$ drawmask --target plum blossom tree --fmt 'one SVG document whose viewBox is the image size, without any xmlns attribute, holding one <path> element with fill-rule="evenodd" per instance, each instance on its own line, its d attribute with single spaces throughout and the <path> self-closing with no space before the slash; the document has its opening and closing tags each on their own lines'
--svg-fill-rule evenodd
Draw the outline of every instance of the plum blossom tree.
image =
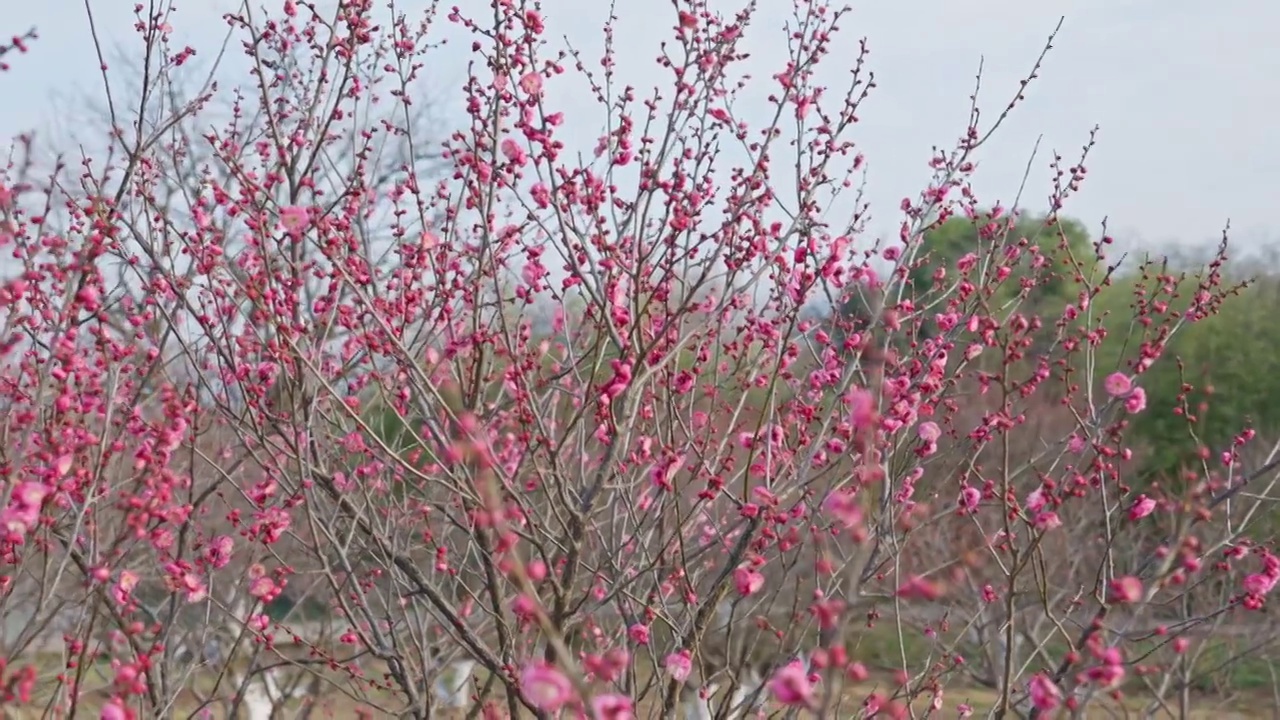
<svg viewBox="0 0 1280 720">
<path fill-rule="evenodd" d="M 977 214 L 976 159 L 1042 68 L 1043 54 L 994 121 L 983 121 L 977 94 L 954 147 L 927 158 L 934 177 L 918 197 L 903 199 L 897 236 L 870 238 L 861 205 L 834 221 L 871 155 L 852 139 L 874 85 L 865 40 L 840 91 L 819 83 L 848 12 L 819 0 L 798 0 L 784 36 L 789 58 L 762 82 L 744 72 L 752 7 L 724 16 L 698 0 L 679 0 L 658 65 L 669 79 L 661 89 L 622 85 L 612 21 L 601 63 L 552 46 L 541 8 L 521 0 L 409 17 L 362 0 L 242 9 L 225 17 L 251 68 L 252 92 L 230 91 L 229 118 L 200 123 L 221 92 L 212 84 L 184 102 L 147 105 L 155 88 L 178 86 L 196 50 L 171 46 L 172 7 L 157 1 L 136 11 L 146 57 L 138 104 L 119 102 L 107 82 L 113 153 L 58 167 L 38 184 L 13 167 L 0 180 L 0 214 L 14 262 L 0 292 L 4 344 L 0 612 L 18 627 L 4 637 L 0 701 L 66 717 L 134 718 L 246 713 L 255 719 L 315 713 L 426 718 L 445 712 L 496 717 L 729 717 L 768 707 L 823 717 L 905 717 L 918 700 L 936 711 L 974 679 L 995 690 L 990 715 L 1038 717 L 1138 694 L 1150 713 L 1191 702 L 1192 650 L 1210 631 L 1257 616 L 1280 575 L 1280 558 L 1249 530 L 1277 478 L 1277 464 L 1243 465 L 1244 428 L 1181 496 L 1141 496 L 1126 486 L 1128 420 L 1146 410 L 1143 379 L 1180 325 L 1215 313 L 1231 290 L 1221 280 L 1225 243 L 1188 297 L 1134 314 L 1144 332 L 1119 376 L 1096 373 L 1093 353 L 1115 325 L 1091 306 L 1110 276 L 1105 227 L 1090 262 L 1048 263 L 1040 246 L 989 247 L 947 262 L 925 301 L 907 292 L 923 233 L 944 214 Z M 423 167 L 411 85 L 425 69 L 436 22 L 471 37 L 474 62 L 461 90 L 468 121 L 437 147 L 445 175 Z M 553 89 L 577 76 L 593 91 L 604 128 L 592 153 L 579 154 Z M 1016 274 L 1031 289 L 1058 272 L 1074 273 L 1062 307 L 1027 309 L 1025 292 L 994 305 L 987 284 Z M 1084 182 L 1092 135 L 1079 160 L 1052 159 L 1049 223 Z M 898 647 L 891 680 L 869 690 L 865 642 L 890 627 Z M 740 110 L 752 83 L 768 88 L 762 123 Z M 1156 296 L 1182 281 L 1148 266 L 1144 291 Z M 815 317 L 811 306 L 844 307 L 858 297 L 862 312 Z M 396 146 L 405 160 L 390 171 L 379 148 Z"/>
</svg>

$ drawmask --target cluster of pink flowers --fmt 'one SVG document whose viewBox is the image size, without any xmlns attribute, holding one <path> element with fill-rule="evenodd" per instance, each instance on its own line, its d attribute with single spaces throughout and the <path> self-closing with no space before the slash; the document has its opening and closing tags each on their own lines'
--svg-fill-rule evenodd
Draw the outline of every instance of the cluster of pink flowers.
<svg viewBox="0 0 1280 720">
<path fill-rule="evenodd" d="M 935 454 L 938 448 L 937 443 L 941 436 L 941 430 L 937 423 L 930 421 L 921 422 L 917 429 L 917 435 L 922 443 L 921 447 L 917 448 L 917 454 L 922 457 L 926 457 Z"/>
<path fill-rule="evenodd" d="M 301 233 L 306 227 L 310 220 L 310 213 L 307 208 L 296 206 L 289 206 L 281 209 L 279 214 L 280 218 L 280 223 L 287 232 L 295 235 Z"/>
<path fill-rule="evenodd" d="M 768 687 L 774 698 L 780 703 L 789 707 L 811 707 L 814 703 L 814 685 L 818 676 L 809 672 L 799 660 L 795 660 L 781 667 L 770 680 Z"/>
<path fill-rule="evenodd" d="M 440 144 L 454 175 L 430 181 L 406 161 L 384 182 L 371 144 L 353 167 L 326 174 L 325 151 L 412 133 L 394 118 L 332 133 L 310 116 L 360 121 L 372 85 L 409 87 L 401 73 L 426 40 L 398 21 L 381 45 L 370 2 L 339 2 L 341 37 L 297 0 L 284 0 L 284 14 L 248 36 L 261 73 L 268 55 L 360 58 L 392 56 L 317 108 L 299 83 L 265 81 L 244 103 L 260 101 L 271 132 L 216 132 L 200 147 L 209 163 L 238 170 L 199 178 L 189 223 L 150 195 L 151 177 L 174 175 L 163 161 L 189 148 L 140 142 L 116 177 L 127 208 L 100 196 L 69 204 L 65 238 L 23 211 L 28 184 L 0 184 L 0 245 L 59 261 L 0 287 L 0 306 L 32 310 L 22 333 L 53 349 L 18 359 L 6 398 L 48 455 L 12 473 L 0 529 L 33 569 L 49 554 L 45 535 L 83 547 L 90 591 L 108 599 L 116 678 L 101 717 L 122 720 L 172 705 L 145 681 L 167 621 L 142 614 L 141 600 L 165 589 L 175 601 L 217 605 L 260 646 L 290 629 L 264 612 L 304 576 L 324 572 L 346 646 L 413 631 L 424 607 L 444 618 L 439 642 L 473 631 L 499 631 L 502 693 L 559 719 L 629 720 L 652 701 L 622 681 L 638 653 L 651 653 L 665 679 L 711 695 L 725 678 L 695 669 L 697 651 L 657 603 L 681 595 L 701 622 L 726 593 L 745 607 L 793 607 L 782 619 L 743 611 L 735 620 L 776 631 L 788 651 L 808 654 L 757 677 L 770 703 L 822 715 L 833 676 L 861 684 L 869 673 L 840 643 L 807 644 L 786 631 L 803 613 L 828 632 L 863 619 L 855 592 L 942 610 L 922 633 L 940 647 L 970 619 L 1001 611 L 1020 573 L 1068 588 L 1130 546 L 1094 540 L 1114 509 L 1135 523 L 1155 513 L 1209 512 L 1155 484 L 1127 506 L 1088 501 L 1090 492 L 1124 486 L 1125 417 L 1148 409 L 1140 377 L 1163 351 L 1165 331 L 1144 334 L 1141 360 L 1101 381 L 1109 419 L 1081 412 L 1077 385 L 1038 399 L 1036 389 L 1077 371 L 1108 330 L 1078 317 L 1100 289 L 1079 264 L 1078 295 L 1056 326 L 1041 301 L 996 312 L 997 285 L 1038 292 L 1050 259 L 1030 240 L 994 242 L 1016 219 L 998 206 L 985 219 L 969 181 L 975 136 L 933 159 L 937 177 L 917 200 L 903 199 L 899 242 L 833 234 L 817 223 L 832 179 L 825 161 L 808 167 L 791 223 L 778 214 L 768 141 L 780 128 L 755 127 L 723 91 L 749 12 L 731 19 L 690 1 L 673 30 L 690 64 L 678 68 L 672 103 L 643 102 L 631 87 L 620 95 L 588 166 L 576 167 L 563 113 L 550 107 L 576 54 L 545 55 L 542 15 L 513 0 L 493 0 L 500 21 L 492 33 L 457 7 L 448 20 L 475 35 L 473 51 L 497 59 L 467 82 L 468 112 L 479 124 Z M 1001 688 L 1025 683 L 1025 700 L 1044 713 L 1072 706 L 1078 685 L 1114 690 L 1125 679 L 1127 643 L 1096 632 L 1110 610 L 1135 614 L 1199 570 L 1210 538 L 1197 525 L 1177 550 L 1183 565 L 1164 578 L 1106 574 L 1105 597 L 1076 598 L 1071 612 L 1097 611 L 1057 675 L 1004 668 Z M 771 102 L 805 122 L 794 148 L 818 161 L 858 152 L 838 129 L 857 122 L 853 90 L 838 108 L 812 74 L 840 14 L 823 2 L 804 3 L 815 20 L 786 39 L 792 51 Z M 903 718 L 923 698 L 939 713 L 948 667 L 908 668 L 905 654 L 892 687 L 864 696 L 864 715 Z M 934 290 L 913 290 L 928 222 L 969 217 L 985 249 L 933 269 Z M 584 626 L 596 644 L 557 665 L 540 659 L 505 667 L 551 617 Z M 1241 539 L 1263 566 L 1250 565 L 1231 607 L 1260 608 L 1280 579 L 1280 558 Z M 94 263 L 133 244 L 149 252 L 121 258 L 145 284 L 122 294 Z M 732 136 L 753 146 L 754 166 L 716 170 L 712 148 Z M 65 387 L 28 405 L 22 378 L 44 374 Z M 186 382 L 136 372 L 181 352 Z M 182 239 L 180 272 L 149 242 Z M 394 678 L 410 696 L 433 679 L 407 670 Z M 1211 315 L 1217 293 L 1204 284 L 1189 313 Z M 1084 175 L 1084 157 L 1058 175 L 1074 193 Z M 472 591 L 446 601 L 429 592 L 436 580 Z M 811 541 L 820 559 L 792 564 L 788 555 Z M 801 313 L 824 296 L 832 305 L 829 320 Z M 671 144 L 644 127 L 666 125 L 687 135 Z M 346 536 L 338 546 L 316 518 L 331 518 Z M 834 305 L 857 296 L 866 301 L 858 318 Z M 1051 430 L 1069 452 L 1041 452 Z M 897 264 L 882 278 L 859 259 Z M 877 549 L 860 561 L 846 549 L 860 543 Z M 613 82 L 611 41 L 601 81 Z M 1066 410 L 1037 428 L 1049 404 Z M 316 77 L 340 77 L 318 59 Z M 623 620 L 597 609 L 624 604 Z M 171 27 L 140 15 L 141 29 Z M 770 299 L 751 297 L 768 278 Z M 388 209 L 392 228 L 371 226 Z M 1 596 L 20 572 L 0 577 Z M 1000 467 L 986 458 L 1003 443 Z M 707 261 L 714 274 L 686 272 Z"/>
<path fill-rule="evenodd" d="M 1123 399 L 1125 408 L 1129 413 L 1134 414 L 1141 412 L 1146 408 L 1147 402 L 1146 394 L 1144 389 L 1134 384 L 1133 379 L 1124 373 L 1117 372 L 1108 376 L 1104 381 L 1104 388 L 1109 396 Z"/>
<path fill-rule="evenodd" d="M 1141 601 L 1144 591 L 1143 584 L 1139 578 L 1132 576 L 1124 576 L 1112 580 L 1110 584 L 1110 595 L 1109 600 L 1114 603 L 1129 604 Z"/>
<path fill-rule="evenodd" d="M 1127 673 L 1125 666 L 1124 652 L 1119 648 L 1114 646 L 1105 646 L 1098 642 L 1091 642 L 1089 646 L 1090 652 L 1096 663 L 1078 675 L 1077 680 L 1080 684 L 1093 684 L 1101 689 L 1106 690 L 1118 687 L 1124 679 Z"/>
<path fill-rule="evenodd" d="M 1261 609 L 1265 601 L 1265 597 L 1272 591 L 1280 580 L 1280 558 L 1268 551 L 1262 551 L 1263 568 L 1262 572 L 1249 574 L 1243 580 L 1244 595 L 1241 599 L 1241 603 L 1245 608 L 1253 610 Z"/>
<path fill-rule="evenodd" d="M 0 523 L 6 534 L 6 541 L 15 544 L 20 544 L 28 531 L 39 522 L 41 509 L 46 498 L 53 490 L 47 485 L 36 482 L 22 482 L 15 487 L 11 495 L 9 506 L 0 512 Z"/>
<path fill-rule="evenodd" d="M 1045 486 L 1041 485 L 1028 494 L 1023 506 L 1030 519 L 1031 524 L 1038 530 L 1045 531 L 1055 529 L 1061 526 L 1062 522 L 1056 511 L 1052 508 L 1051 497 Z"/>
<path fill-rule="evenodd" d="M 521 691 L 531 706 L 548 713 L 558 713 L 564 710 L 574 711 L 571 716 L 583 720 L 631 720 L 635 717 L 632 700 L 621 694 L 611 693 L 594 695 L 590 700 L 590 713 L 585 712 L 571 681 L 561 670 L 552 665 L 540 662 L 526 666 L 519 678 Z"/>
<path fill-rule="evenodd" d="M 1137 521 L 1151 514 L 1156 508 L 1157 504 L 1155 500 L 1141 493 L 1131 506 L 1128 512 L 1128 516 L 1131 521 Z"/>
<path fill-rule="evenodd" d="M 733 574 L 733 581 L 738 594 L 744 597 L 754 594 L 760 590 L 764 585 L 764 578 L 762 574 L 753 567 L 743 565 L 737 568 Z"/>
<path fill-rule="evenodd" d="M 853 529 L 862 525 L 862 511 L 857 497 L 854 491 L 846 490 L 839 490 L 829 494 L 823 504 L 824 511 L 844 527 Z"/>
<path fill-rule="evenodd" d="M 1049 678 L 1042 673 L 1034 675 L 1028 685 L 1028 694 L 1034 708 L 1044 712 L 1052 711 L 1058 708 L 1062 701 L 1062 693 L 1058 686 Z"/>
</svg>

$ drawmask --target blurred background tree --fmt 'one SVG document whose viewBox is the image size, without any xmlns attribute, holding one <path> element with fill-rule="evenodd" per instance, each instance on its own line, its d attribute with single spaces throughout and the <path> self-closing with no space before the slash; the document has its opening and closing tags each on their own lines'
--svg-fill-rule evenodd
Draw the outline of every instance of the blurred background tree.
<svg viewBox="0 0 1280 720">
<path fill-rule="evenodd" d="M 1280 272 L 1276 272 L 1275 252 L 1267 252 L 1270 262 L 1257 257 L 1240 258 L 1226 265 L 1222 282 L 1229 287 L 1249 283 L 1215 315 L 1203 321 L 1186 320 L 1166 346 L 1165 355 L 1181 362 L 1158 363 L 1137 380 L 1147 393 L 1147 410 L 1131 419 L 1134 442 L 1142 447 L 1142 485 L 1153 481 L 1176 482 L 1178 473 L 1200 467 L 1196 444 L 1221 452 L 1248 423 L 1259 432 L 1261 442 L 1272 441 L 1280 432 L 1280 326 L 1269 315 L 1280 309 Z M 1151 328 L 1137 327 L 1126 343 L 1127 328 L 1114 327 L 1098 353 L 1097 379 L 1117 370 L 1131 374 L 1144 334 L 1151 340 L 1161 319 L 1172 319 L 1188 305 L 1197 289 L 1195 281 L 1186 277 L 1156 299 L 1168 301 L 1168 308 L 1149 307 L 1146 311 L 1154 321 Z M 1095 316 L 1108 312 L 1117 317 L 1135 305 L 1135 289 L 1152 286 L 1153 280 L 1132 269 L 1116 276 L 1094 301 Z M 1175 254 L 1166 262 L 1167 272 L 1175 275 L 1194 264 L 1188 256 Z"/>
<path fill-rule="evenodd" d="M 978 261 L 966 274 L 975 285 L 995 287 L 990 296 L 972 298 L 961 314 L 989 312 L 1002 317 L 1010 311 L 1045 319 L 1043 331 L 1049 334 L 1066 304 L 1075 300 L 1084 277 L 1096 278 L 1097 252 L 1084 224 L 1073 218 L 1043 216 L 1013 216 L 985 209 L 972 216 L 953 216 L 923 234 L 920 248 L 906 276 L 910 287 L 903 296 L 913 298 L 916 308 L 925 308 L 962 277 L 956 262 L 972 253 Z M 875 299 L 860 291 L 847 298 L 832 318 L 838 342 L 850 332 L 862 332 L 871 322 L 869 303 Z M 981 278 L 995 274 L 1002 265 L 1010 268 L 1009 276 L 1001 283 L 984 283 Z M 928 338 L 936 327 L 926 319 L 920 326 L 921 335 Z M 1019 250 L 1015 257 L 1008 254 L 1011 247 Z M 1023 300 L 1015 306 L 1013 301 L 1025 293 Z M 934 280 L 942 269 L 941 281 Z"/>
<path fill-rule="evenodd" d="M 1178 474 L 1201 467 L 1196 445 L 1220 452 L 1247 426 L 1259 432 L 1259 445 L 1280 439 L 1280 325 L 1270 315 L 1280 312 L 1280 251 L 1280 247 L 1237 257 L 1224 266 L 1221 282 L 1230 287 L 1248 284 L 1215 315 L 1200 322 L 1184 321 L 1167 345 L 1166 354 L 1182 362 L 1159 363 L 1137 381 L 1147 392 L 1147 410 L 1131 417 L 1132 440 L 1140 450 L 1141 472 L 1130 482 L 1141 487 L 1157 481 L 1168 487 L 1179 485 Z M 938 268 L 946 269 L 941 284 L 949 285 L 958 279 L 957 260 L 972 252 L 979 260 L 970 277 L 992 271 L 1005 260 L 1005 249 L 1013 244 L 1024 247 L 1008 278 L 987 300 L 987 307 L 997 313 L 1026 289 L 1026 295 L 1016 312 L 1041 316 L 1047 334 L 1067 303 L 1074 302 L 1079 290 L 1077 267 L 1101 281 L 1094 243 L 1083 222 L 1072 218 L 1025 217 L 993 223 L 988 210 L 975 218 L 953 217 L 923 234 L 923 245 L 907 275 L 919 308 L 942 291 L 934 277 Z M 1170 249 L 1144 277 L 1138 258 L 1128 257 L 1092 302 L 1091 317 L 1131 317 L 1139 294 L 1147 298 L 1143 313 L 1154 321 L 1149 325 L 1111 326 L 1091 370 L 1096 381 L 1117 370 L 1132 374 L 1143 342 L 1158 338 L 1165 321 L 1173 323 L 1192 300 L 1198 287 L 1195 279 L 1207 256 L 1192 248 Z M 868 306 L 878 298 L 864 294 L 851 297 L 830 317 L 838 338 L 847 332 L 862 332 L 872 323 Z M 1162 272 L 1181 279 L 1168 288 L 1157 289 L 1154 274 Z M 1038 247 L 1051 262 L 1036 268 L 1028 247 Z M 931 322 L 922 322 L 921 332 L 931 332 Z M 975 302 L 965 312 L 980 312 Z M 1158 309 L 1151 301 L 1168 303 Z"/>
<path fill-rule="evenodd" d="M 1050 310 L 1052 305 L 1062 306 L 1077 293 L 1077 265 L 1088 275 L 1096 261 L 1093 243 L 1084 224 L 1078 220 L 1064 217 L 1022 216 L 1012 219 L 1006 216 L 993 217 L 992 211 L 981 211 L 973 218 L 953 217 L 925 233 L 917 260 L 908 277 L 917 294 L 934 292 L 934 275 L 939 267 L 946 269 L 945 284 L 957 277 L 956 263 L 968 253 L 976 254 L 979 262 L 973 273 L 993 273 L 998 266 L 1010 263 L 1012 271 L 991 298 L 994 309 L 1004 307 L 1022 291 L 1024 284 L 1032 283 L 1021 311 L 1027 314 Z M 1050 262 L 1037 269 L 1030 248 L 1037 248 Z M 1015 262 L 1008 263 L 1006 248 L 1021 246 L 1023 251 Z"/>
</svg>

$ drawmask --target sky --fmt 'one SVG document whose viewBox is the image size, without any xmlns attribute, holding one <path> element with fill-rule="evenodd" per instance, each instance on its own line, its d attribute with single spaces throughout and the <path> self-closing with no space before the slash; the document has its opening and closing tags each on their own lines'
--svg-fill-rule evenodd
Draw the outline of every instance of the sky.
<svg viewBox="0 0 1280 720">
<path fill-rule="evenodd" d="M 878 86 L 860 112 L 861 121 L 851 135 L 867 158 L 873 233 L 893 234 L 900 219 L 896 208 L 902 197 L 916 197 L 928 181 L 931 146 L 951 146 L 964 128 L 978 63 L 984 61 L 982 105 L 990 119 L 1004 107 L 1062 16 L 1063 26 L 1028 97 L 980 154 L 975 188 L 984 202 L 1011 202 L 1030 162 L 1031 173 L 1024 197 L 1029 210 L 1042 209 L 1050 188 L 1050 151 L 1074 160 L 1094 125 L 1101 127 L 1084 188 L 1065 209 L 1096 232 L 1104 218 L 1119 242 L 1158 251 L 1176 245 L 1199 245 L 1215 240 L 1229 219 L 1236 246 L 1261 247 L 1280 239 L 1280 226 L 1269 217 L 1280 192 L 1280 138 L 1274 130 L 1280 105 L 1280 45 L 1272 38 L 1280 22 L 1280 4 L 1256 0 L 1208 3 L 1185 0 L 1074 0 L 1050 3 L 1021 0 L 866 0 L 855 3 L 825 64 L 836 78 L 856 60 L 859 38 L 867 38 Z M 0 138 L 34 130 L 44 138 L 60 136 L 56 129 L 77 126 L 102 98 L 102 84 L 84 0 L 6 3 L 4 33 L 19 33 L 34 25 L 41 35 L 26 56 L 8 56 L 14 70 L 0 76 Z M 653 61 L 675 23 L 676 12 L 667 0 L 617 0 L 620 78 L 644 90 L 667 78 Z M 477 0 L 446 0 L 433 33 L 447 44 L 435 52 L 429 91 L 445 124 L 461 122 L 460 101 L 468 43 L 443 17 L 454 3 L 483 16 L 488 3 Z M 609 5 L 603 0 L 545 0 L 542 5 L 552 49 L 571 43 L 591 59 L 599 56 Z M 762 0 L 743 46 L 754 55 L 747 66 L 765 84 L 785 59 L 784 27 L 793 12 L 789 0 Z M 239 6 L 238 0 L 175 0 L 174 37 L 212 59 L 227 36 L 220 15 Z M 112 58 L 137 49 L 130 0 L 87 0 L 105 49 Z M 587 128 L 601 115 L 582 80 L 563 77 L 548 85 L 548 99 Z M 396 0 L 396 11 L 414 16 L 427 5 L 423 0 Z M 712 11 L 735 13 L 746 0 L 708 0 Z M 590 152 L 598 133 L 583 132 L 584 152 Z M 375 0 L 380 18 L 388 17 L 387 0 Z M 233 57 L 223 71 L 235 72 Z"/>
</svg>

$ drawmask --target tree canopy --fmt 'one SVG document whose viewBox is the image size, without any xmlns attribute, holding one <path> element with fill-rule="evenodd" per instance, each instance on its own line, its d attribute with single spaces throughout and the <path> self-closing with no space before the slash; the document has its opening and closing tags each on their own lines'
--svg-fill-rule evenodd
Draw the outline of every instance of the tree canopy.
<svg viewBox="0 0 1280 720">
<path fill-rule="evenodd" d="M 1280 303 L 1280 275 L 1267 274 L 1251 278 L 1252 282 L 1234 301 L 1225 303 L 1216 315 L 1196 322 L 1188 319 L 1168 343 L 1165 356 L 1181 361 L 1157 363 L 1137 379 L 1146 391 L 1149 410 L 1131 419 L 1133 435 L 1145 446 L 1144 472 L 1150 479 L 1170 478 L 1181 469 L 1198 465 L 1194 449 L 1196 444 L 1215 450 L 1223 449 L 1248 425 L 1268 436 L 1280 429 L 1280 360 L 1275 349 L 1280 346 L 1280 327 L 1269 315 Z M 1122 317 L 1133 313 L 1134 288 L 1144 280 L 1135 272 L 1118 277 L 1097 299 L 1096 310 Z M 1122 328 L 1113 328 L 1113 336 L 1100 351 L 1097 371 L 1100 376 L 1117 370 L 1132 374 L 1137 351 L 1134 342 L 1121 346 Z M 1167 294 L 1168 309 L 1149 308 L 1146 312 L 1165 317 L 1183 310 L 1197 288 L 1188 278 Z M 1252 268 L 1239 262 L 1233 269 L 1237 276 Z M 1197 442 L 1188 443 L 1191 432 Z"/>
<path fill-rule="evenodd" d="M 936 292 L 934 275 L 942 267 L 948 279 L 958 276 L 956 265 L 966 255 L 973 253 L 978 261 L 971 279 L 995 272 L 1002 264 L 1010 267 L 1009 278 L 993 286 L 995 306 L 1002 306 L 1019 294 L 1025 285 L 1031 285 L 1026 298 L 1031 310 L 1038 310 L 1053 301 L 1066 301 L 1075 291 L 1078 266 L 1086 271 L 1094 264 L 1095 254 L 1089 234 L 1084 224 L 1072 218 L 1040 216 L 1023 216 L 1011 219 L 990 211 L 983 211 L 974 218 L 953 217 L 924 233 L 917 260 L 909 274 L 910 283 L 918 295 Z M 1037 262 L 1035 258 L 1042 255 L 1048 262 Z M 1016 258 L 1009 257 L 1012 250 L 1019 251 Z"/>
</svg>

